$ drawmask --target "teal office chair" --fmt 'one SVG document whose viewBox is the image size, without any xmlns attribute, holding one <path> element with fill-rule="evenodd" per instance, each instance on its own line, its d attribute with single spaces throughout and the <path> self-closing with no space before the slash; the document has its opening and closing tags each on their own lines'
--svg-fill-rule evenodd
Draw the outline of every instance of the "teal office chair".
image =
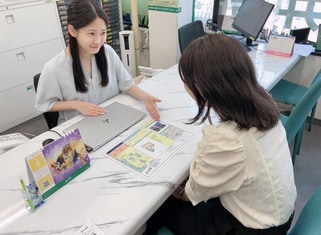
<svg viewBox="0 0 321 235">
<path fill-rule="evenodd" d="M 185 48 L 194 40 L 205 35 L 205 31 L 204 28 L 203 23 L 201 20 L 197 20 L 197 21 L 192 22 L 180 27 L 178 30 L 178 38 L 180 50 L 181 54 Z"/>
<path fill-rule="evenodd" d="M 157 235 L 174 235 L 174 233 L 173 233 L 165 226 L 162 227 L 157 231 Z"/>
<path fill-rule="evenodd" d="M 321 79 L 318 78 L 310 87 L 305 93 L 294 107 L 289 116 L 281 115 L 281 120 L 286 130 L 287 140 L 289 144 L 294 140 L 294 143 L 292 155 L 292 161 L 294 165 L 296 157 L 299 152 L 302 140 L 306 119 L 306 118 L 311 110 L 315 105 L 321 94 Z M 317 77 L 321 77 L 321 72 L 319 72 Z"/>
<path fill-rule="evenodd" d="M 293 227 L 289 232 L 288 235 L 320 235 L 321 233 L 321 187 L 314 192 L 314 193 L 307 202 L 301 212 L 296 222 Z"/>
<path fill-rule="evenodd" d="M 271 90 L 270 92 L 273 98 L 277 101 L 290 105 L 295 106 L 299 101 L 308 89 L 309 88 L 287 81 L 288 80 L 281 79 Z M 311 110 L 311 111 L 308 129 L 310 131 L 312 127 L 315 114 L 317 105 L 317 101 Z M 321 74 L 321 69 L 315 77 L 311 85 L 321 79 L 320 72 Z"/>
</svg>

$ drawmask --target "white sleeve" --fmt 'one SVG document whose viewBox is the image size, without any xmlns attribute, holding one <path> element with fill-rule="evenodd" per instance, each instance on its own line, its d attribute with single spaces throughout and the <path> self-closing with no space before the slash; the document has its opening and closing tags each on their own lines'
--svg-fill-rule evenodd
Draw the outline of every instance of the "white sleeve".
<svg viewBox="0 0 321 235">
<path fill-rule="evenodd" d="M 185 187 L 186 194 L 193 204 L 195 205 L 202 201 L 206 201 L 212 198 L 214 198 L 226 193 L 237 190 L 243 183 L 246 178 L 246 173 L 244 148 L 235 132 L 214 126 L 208 126 L 203 129 L 203 138 L 199 144 L 193 160 L 190 167 L 190 175 Z"/>
</svg>

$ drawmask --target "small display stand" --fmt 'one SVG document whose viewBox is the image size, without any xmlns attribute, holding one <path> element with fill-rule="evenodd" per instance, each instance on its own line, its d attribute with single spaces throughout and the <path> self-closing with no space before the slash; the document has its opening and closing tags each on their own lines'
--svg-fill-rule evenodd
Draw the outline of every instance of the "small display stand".
<svg viewBox="0 0 321 235">
<path fill-rule="evenodd" d="M 90 167 L 90 160 L 84 144 L 78 129 L 75 129 L 60 138 L 45 146 L 41 149 L 31 154 L 25 158 L 30 184 L 26 186 L 22 178 L 20 180 L 27 207 L 33 211 L 43 203 L 43 200 L 47 198 L 85 170 Z"/>
<path fill-rule="evenodd" d="M 293 54 L 295 39 L 295 37 L 290 36 L 275 35 L 271 35 L 267 46 L 267 50 L 266 53 L 269 54 L 286 57 L 291 57 Z"/>
</svg>

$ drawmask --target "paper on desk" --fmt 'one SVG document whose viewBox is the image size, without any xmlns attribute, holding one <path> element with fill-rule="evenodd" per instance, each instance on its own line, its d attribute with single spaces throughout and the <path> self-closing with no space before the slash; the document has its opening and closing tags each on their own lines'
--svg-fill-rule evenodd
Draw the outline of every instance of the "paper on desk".
<svg viewBox="0 0 321 235">
<path fill-rule="evenodd" d="M 299 55 L 306 57 L 310 55 L 313 51 L 314 53 L 315 48 L 311 45 L 301 44 L 295 44 L 294 47 L 294 54 Z"/>
</svg>

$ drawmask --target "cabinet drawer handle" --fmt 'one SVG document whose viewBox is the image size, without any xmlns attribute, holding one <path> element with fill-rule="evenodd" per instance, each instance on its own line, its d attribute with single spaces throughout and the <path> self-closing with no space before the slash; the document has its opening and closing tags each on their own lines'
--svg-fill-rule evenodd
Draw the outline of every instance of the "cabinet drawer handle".
<svg viewBox="0 0 321 235">
<path fill-rule="evenodd" d="M 17 61 L 21 61 L 26 59 L 25 54 L 24 52 L 21 52 L 16 54 Z"/>
<path fill-rule="evenodd" d="M 10 14 L 12 15 L 7 15 L 5 16 L 7 24 L 11 24 L 15 23 L 15 20 L 14 15 Z"/>
</svg>

